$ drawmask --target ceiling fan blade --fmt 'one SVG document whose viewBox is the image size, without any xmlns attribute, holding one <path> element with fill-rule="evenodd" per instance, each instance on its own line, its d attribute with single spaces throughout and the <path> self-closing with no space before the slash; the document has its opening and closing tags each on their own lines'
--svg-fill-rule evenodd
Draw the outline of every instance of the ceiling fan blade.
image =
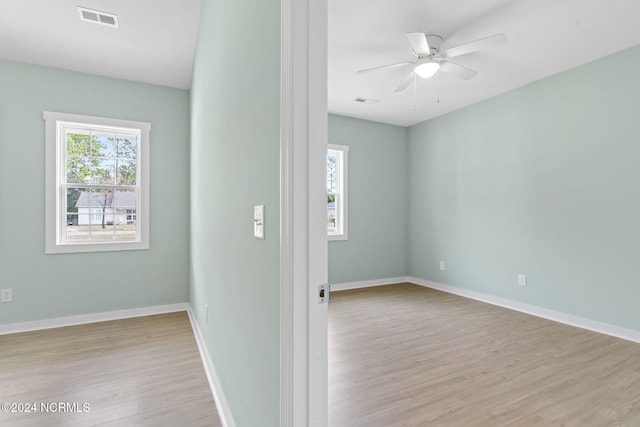
<svg viewBox="0 0 640 427">
<path fill-rule="evenodd" d="M 469 68 L 460 65 L 449 61 L 440 61 L 440 71 L 442 71 L 456 76 L 463 79 L 468 80 L 476 76 L 478 72 Z"/>
<path fill-rule="evenodd" d="M 407 76 L 398 86 L 395 90 L 395 92 L 401 92 L 405 90 L 411 83 L 415 78 L 415 74 L 413 70 L 407 75 Z"/>
<path fill-rule="evenodd" d="M 413 49 L 416 54 L 421 56 L 430 55 L 431 51 L 425 35 L 424 33 L 407 33 L 406 36 Z"/>
<path fill-rule="evenodd" d="M 404 62 L 400 63 L 392 64 L 387 65 L 379 66 L 361 70 L 357 71 L 357 74 L 362 74 L 370 72 L 388 68 L 392 68 L 404 66 L 411 64 L 411 62 Z"/>
<path fill-rule="evenodd" d="M 505 43 L 506 41 L 506 36 L 502 33 L 497 34 L 480 39 L 474 41 L 450 48 L 439 54 L 438 57 L 443 58 L 450 58 L 463 55 Z"/>
</svg>

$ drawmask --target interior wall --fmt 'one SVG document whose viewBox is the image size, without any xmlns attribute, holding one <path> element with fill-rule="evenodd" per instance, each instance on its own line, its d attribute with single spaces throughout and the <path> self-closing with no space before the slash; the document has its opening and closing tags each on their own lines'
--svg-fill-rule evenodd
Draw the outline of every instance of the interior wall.
<svg viewBox="0 0 640 427">
<path fill-rule="evenodd" d="M 280 262 L 279 198 L 280 102 L 280 2 L 276 0 L 203 1 L 191 97 L 191 275 L 190 300 L 230 408 L 237 426 L 279 426 L 280 338 L 279 334 Z M 255 205 L 265 205 L 265 241 L 253 238 L 253 209 Z"/>
<path fill-rule="evenodd" d="M 409 128 L 409 162 L 410 274 L 417 277 L 527 303 L 627 328 L 640 329 L 637 302 L 640 298 L 640 283 L 636 275 L 640 251 L 640 129 L 637 124 L 640 107 L 640 47 L 636 47 Z M 517 273 L 527 274 L 527 287 L 518 286 Z M 439 261 L 446 261 L 446 271 L 439 271 Z"/>
<path fill-rule="evenodd" d="M 189 200 L 188 187 L 189 95 L 187 91 L 0 60 L 0 287 L 13 288 L 13 302 L 0 305 L 0 324 L 182 302 L 188 299 Z M 150 186 L 150 250 L 137 251 L 45 255 L 45 139 L 43 110 L 150 122 L 152 127 L 150 146 L 151 155 Z"/>
<path fill-rule="evenodd" d="M 329 114 L 329 143 L 349 146 L 348 183 L 348 240 L 329 241 L 329 283 L 344 283 L 406 276 L 408 269 L 407 247 L 408 243 L 408 187 L 407 128 Z"/>
</svg>

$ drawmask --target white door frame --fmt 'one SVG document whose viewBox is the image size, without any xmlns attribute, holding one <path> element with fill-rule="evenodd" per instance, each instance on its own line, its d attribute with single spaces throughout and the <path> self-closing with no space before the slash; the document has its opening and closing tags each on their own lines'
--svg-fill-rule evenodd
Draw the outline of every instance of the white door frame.
<svg viewBox="0 0 640 427">
<path fill-rule="evenodd" d="M 328 267 L 326 216 L 327 85 L 327 0 L 281 0 L 281 305 L 280 338 L 281 346 L 280 425 L 286 427 L 327 427 L 328 418 L 327 323 L 327 305 L 318 303 L 318 285 L 328 283 Z"/>
</svg>

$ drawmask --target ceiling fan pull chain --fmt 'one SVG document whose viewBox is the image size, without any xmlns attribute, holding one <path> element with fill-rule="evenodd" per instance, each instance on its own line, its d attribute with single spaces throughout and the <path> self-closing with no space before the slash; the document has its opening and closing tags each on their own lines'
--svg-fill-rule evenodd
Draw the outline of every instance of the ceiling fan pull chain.
<svg viewBox="0 0 640 427">
<path fill-rule="evenodd" d="M 437 88 L 436 95 L 436 103 L 440 103 L 439 94 L 440 89 L 439 76 L 439 70 L 436 75 Z"/>
</svg>

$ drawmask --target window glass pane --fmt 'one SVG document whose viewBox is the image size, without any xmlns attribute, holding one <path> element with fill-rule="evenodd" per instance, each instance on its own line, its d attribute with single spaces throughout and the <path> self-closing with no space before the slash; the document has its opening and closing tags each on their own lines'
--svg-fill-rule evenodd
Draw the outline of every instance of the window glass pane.
<svg viewBox="0 0 640 427">
<path fill-rule="evenodd" d="M 89 233 L 88 226 L 83 226 L 79 225 L 79 214 L 67 214 L 67 223 L 65 227 L 65 240 L 70 241 L 89 241 Z"/>
<path fill-rule="evenodd" d="M 114 184 L 115 170 L 115 160 L 92 159 L 92 184 L 103 184 L 112 185 Z"/>
<path fill-rule="evenodd" d="M 114 206 L 119 209 L 136 209 L 137 203 L 137 190 L 116 190 L 114 200 Z"/>
<path fill-rule="evenodd" d="M 136 181 L 137 165 L 135 161 L 129 161 L 119 160 L 117 166 L 117 180 L 117 185 L 136 185 Z"/>
<path fill-rule="evenodd" d="M 66 151 L 67 157 L 81 156 L 82 157 L 90 155 L 90 141 L 91 139 L 89 131 L 73 130 L 68 130 L 66 134 Z"/>
<path fill-rule="evenodd" d="M 67 172 L 66 175 L 67 179 L 67 183 L 71 183 L 86 184 L 90 183 L 91 175 L 91 162 L 88 158 L 82 157 L 68 157 L 66 163 Z"/>
<path fill-rule="evenodd" d="M 131 240 L 136 239 L 136 234 L 135 229 L 121 229 L 117 230 L 114 238 L 117 240 Z"/>
<path fill-rule="evenodd" d="M 76 188 L 69 188 L 67 191 L 67 212 L 72 213 L 77 212 L 78 214 L 76 224 L 81 226 L 90 224 L 91 211 L 90 200 L 91 193 L 88 190 Z"/>
<path fill-rule="evenodd" d="M 337 186 L 337 155 L 334 151 L 329 151 L 327 158 L 327 192 L 336 192 Z"/>
<path fill-rule="evenodd" d="M 117 146 L 115 135 L 105 135 L 105 137 L 101 137 L 100 141 L 102 148 L 101 154 L 105 157 L 111 159 L 116 159 L 118 151 Z"/>
<path fill-rule="evenodd" d="M 89 202 L 90 216 L 89 224 L 98 224 L 103 227 L 106 227 L 106 225 L 109 220 L 113 221 L 113 191 L 109 189 L 104 188 L 100 189 L 92 189 L 90 192 Z"/>
<path fill-rule="evenodd" d="M 118 152 L 117 157 L 121 159 L 136 160 L 137 158 L 137 137 L 132 135 L 118 135 L 117 142 Z"/>
<path fill-rule="evenodd" d="M 114 227 L 112 221 L 107 221 L 103 229 L 102 225 L 91 225 L 87 227 L 90 228 L 90 240 L 96 240 L 100 241 L 109 240 L 114 240 L 115 236 L 114 231 Z"/>
<path fill-rule="evenodd" d="M 78 223 L 78 214 L 76 213 L 68 213 L 67 215 L 66 224 L 69 226 L 77 225 Z"/>
<path fill-rule="evenodd" d="M 347 179 L 348 147 L 339 145 L 330 145 L 327 151 L 327 233 L 330 240 L 347 240 L 347 187 L 346 189 Z"/>
<path fill-rule="evenodd" d="M 76 188 L 71 187 L 66 189 L 66 213 L 78 213 L 78 209 L 77 205 L 82 202 L 79 200 L 83 190 Z"/>
<path fill-rule="evenodd" d="M 92 157 L 107 157 L 114 158 L 116 153 L 115 139 L 113 134 L 107 133 L 99 133 L 97 132 L 93 134 L 92 143 Z"/>
<path fill-rule="evenodd" d="M 335 195 L 328 195 L 327 207 L 328 221 L 328 233 L 335 233 L 337 229 L 336 205 Z"/>
<path fill-rule="evenodd" d="M 135 239 L 137 230 L 137 192 L 134 190 L 117 190 L 115 194 L 114 202 L 116 225 L 116 239 L 120 240 L 127 239 Z"/>
</svg>

